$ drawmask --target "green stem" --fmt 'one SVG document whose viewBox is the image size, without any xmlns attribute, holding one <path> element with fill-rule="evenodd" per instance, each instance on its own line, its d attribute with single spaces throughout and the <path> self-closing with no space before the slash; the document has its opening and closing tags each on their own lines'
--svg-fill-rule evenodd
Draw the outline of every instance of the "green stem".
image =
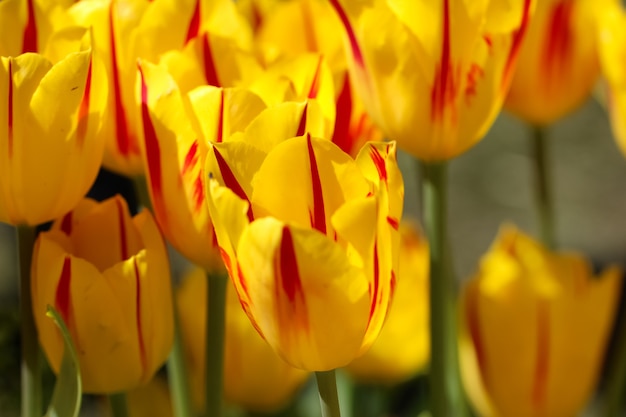
<svg viewBox="0 0 626 417">
<path fill-rule="evenodd" d="M 42 413 L 42 388 L 38 338 L 32 309 L 31 286 L 31 268 L 33 248 L 36 235 L 36 228 L 29 226 L 19 226 L 17 229 L 20 277 L 20 318 L 22 343 L 21 348 L 22 359 L 21 374 L 21 400 L 23 417 L 40 417 Z"/>
<path fill-rule="evenodd" d="M 141 175 L 142 176 L 136 176 L 132 178 L 135 191 L 140 205 L 148 209 L 153 212 L 152 202 L 150 198 L 150 194 L 148 188 L 145 176 Z"/>
<path fill-rule="evenodd" d="M 340 409 L 337 391 L 335 372 L 336 371 L 333 370 L 329 371 L 321 371 L 315 373 L 317 382 L 321 408 L 321 417 L 340 417 Z"/>
<path fill-rule="evenodd" d="M 121 393 L 109 394 L 109 400 L 113 417 L 129 417 L 126 394 L 123 392 Z"/>
<path fill-rule="evenodd" d="M 424 164 L 423 174 L 424 222 L 429 241 L 430 253 L 430 313 L 431 347 L 430 382 L 431 402 L 431 415 L 436 417 L 461 416 L 466 415 L 466 410 L 460 384 L 457 349 L 457 339 L 455 297 L 455 284 L 452 272 L 452 261 L 447 238 L 447 220 L 446 163 L 441 163 Z"/>
<path fill-rule="evenodd" d="M 207 278 L 208 284 L 207 328 L 206 331 L 206 389 L 205 393 L 206 405 L 206 417 L 221 417 L 224 415 L 223 384 L 223 365 L 225 334 L 226 292 L 228 281 L 228 276 L 221 274 L 208 274 Z"/>
<path fill-rule="evenodd" d="M 550 249 L 555 249 L 554 217 L 550 181 L 550 173 L 548 167 L 548 160 L 549 158 L 546 139 L 546 131 L 544 127 L 538 126 L 533 127 L 532 143 L 535 173 L 536 189 L 536 199 L 537 213 L 539 220 L 540 233 L 543 244 Z"/>
<path fill-rule="evenodd" d="M 617 338 L 609 364 L 611 365 L 607 368 L 607 374 L 606 386 L 603 397 L 602 408 L 600 415 L 607 417 L 618 417 L 623 415 L 623 410 L 624 396 L 626 393 L 626 308 L 621 308 L 620 315 L 617 319 Z"/>
<path fill-rule="evenodd" d="M 190 393 L 186 365 L 184 359 L 183 344 L 180 329 L 180 324 L 177 309 L 175 309 L 174 314 L 175 326 L 173 347 L 167 362 L 168 377 L 172 394 L 172 404 L 175 417 L 191 417 L 194 415 L 191 403 Z"/>
</svg>

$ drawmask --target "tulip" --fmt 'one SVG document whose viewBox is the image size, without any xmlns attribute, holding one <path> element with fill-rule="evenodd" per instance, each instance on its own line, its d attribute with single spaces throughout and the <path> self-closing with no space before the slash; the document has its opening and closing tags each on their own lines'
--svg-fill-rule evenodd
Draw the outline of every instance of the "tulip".
<svg viewBox="0 0 626 417">
<path fill-rule="evenodd" d="M 346 369 L 358 381 L 392 384 L 402 382 L 425 368 L 428 363 L 430 353 L 428 247 L 428 243 L 414 225 L 402 222 L 400 226 L 401 241 L 399 255 L 399 265 L 397 281 L 394 291 L 393 301 L 380 334 L 370 349 L 362 356 L 350 363 Z"/>
<path fill-rule="evenodd" d="M 461 366 L 465 387 L 477 410 L 485 417 L 496 416 L 552 417 L 577 415 L 590 397 L 597 383 L 618 305 L 622 282 L 621 271 L 616 267 L 607 268 L 599 277 L 593 277 L 589 263 L 580 255 L 564 253 L 552 253 L 513 227 L 504 227 L 488 254 L 483 257 L 477 274 L 463 290 L 461 306 L 462 326 L 460 337 Z"/>
<path fill-rule="evenodd" d="M 597 36 L 592 35 L 598 32 L 598 14 L 609 6 L 618 3 L 613 0 L 592 1 L 588 0 L 548 0 L 538 1 L 534 16 L 519 56 L 518 63 L 505 104 L 506 109 L 528 122 L 537 125 L 548 125 L 579 107 L 589 95 L 599 75 L 598 46 Z"/>
<path fill-rule="evenodd" d="M 167 252 L 158 228 L 150 213 L 146 210 L 131 219 L 125 200 L 117 196 L 100 203 L 84 199 L 76 209 L 54 223 L 51 230 L 40 234 L 33 251 L 32 286 L 33 310 L 41 344 L 52 368 L 58 372 L 63 352 L 62 337 L 54 325 L 45 315 L 47 305 L 55 306 L 66 323 L 78 352 L 84 393 L 108 393 L 129 390 L 149 381 L 168 356 L 173 340 L 173 312 Z"/>
<path fill-rule="evenodd" d="M 602 21 L 600 35 L 600 56 L 603 76 L 608 86 L 608 107 L 611 124 L 614 136 L 619 147 L 623 154 L 626 155 L 626 124 L 623 115 L 626 111 L 626 72 L 621 57 L 626 51 L 626 14 L 623 8 L 619 7 L 607 8 L 601 16 Z"/>
<path fill-rule="evenodd" d="M 95 179 L 102 159 L 103 141 L 98 135 L 106 99 L 106 91 L 102 71 L 97 59 L 93 59 L 90 50 L 70 54 L 55 65 L 42 56 L 30 53 L 16 57 L 0 58 L 0 123 L 1 129 L 0 140 L 0 221 L 15 225 L 27 224 L 33 226 L 60 217 L 72 209 L 86 193 Z"/>
<path fill-rule="evenodd" d="M 224 387 L 226 400 L 252 411 L 272 411 L 283 407 L 291 398 L 308 377 L 307 373 L 290 366 L 277 356 L 271 348 L 259 335 L 251 324 L 241 306 L 234 288 L 230 283 L 227 291 L 226 324 L 224 370 Z M 177 295 L 177 303 L 191 382 L 192 392 L 198 410 L 203 410 L 203 405 L 206 332 L 206 317 L 203 313 L 207 303 L 207 278 L 201 269 L 196 269 L 187 275 Z"/>
<path fill-rule="evenodd" d="M 315 102 L 284 103 L 269 109 L 258 96 L 246 90 L 238 89 L 224 89 L 206 86 L 195 89 L 188 94 L 183 94 L 163 67 L 141 62 L 139 74 L 140 81 L 141 143 L 145 160 L 148 186 L 156 217 L 168 241 L 187 258 L 209 271 L 223 268 L 213 230 L 213 226 L 206 203 L 204 166 L 210 143 L 229 140 L 230 136 L 246 130 L 248 135 L 256 137 L 258 146 L 264 141 L 281 140 L 298 134 L 299 130 L 321 134 L 326 129 L 319 108 Z"/>
<path fill-rule="evenodd" d="M 296 0 L 285 2 L 279 2 L 267 10 L 258 23 L 257 42 L 267 61 L 277 60 L 281 58 L 307 53 L 322 53 L 331 70 L 335 84 L 334 97 L 334 105 L 330 104 L 336 111 L 334 130 L 332 134 L 332 141 L 345 152 L 355 157 L 366 141 L 379 141 L 383 139 L 382 134 L 369 117 L 354 87 L 354 83 L 347 74 L 347 64 L 343 48 L 341 23 L 328 3 L 315 0 Z"/>
<path fill-rule="evenodd" d="M 242 305 L 258 332 L 283 359 L 294 367 L 310 371 L 325 371 L 344 366 L 371 346 L 379 332 L 387 312 L 396 275 L 399 238 L 397 229 L 402 210 L 403 184 L 396 160 L 395 144 L 373 143 L 366 145 L 355 161 L 329 141 L 305 135 L 279 142 L 270 148 L 262 149 L 252 141 L 244 139 L 212 145 L 206 162 L 208 203 L 221 253 Z M 240 164 L 242 154 L 246 156 L 246 164 Z"/>
<path fill-rule="evenodd" d="M 106 144 L 103 164 L 106 168 L 132 177 L 143 173 L 142 159 L 138 139 L 139 120 L 137 119 L 134 89 L 138 57 L 156 62 L 160 55 L 169 50 L 183 47 L 190 32 L 194 32 L 194 22 L 199 19 L 198 0 L 188 0 L 181 2 L 170 0 L 151 2 L 147 0 L 106 0 L 100 1 L 77 2 L 71 9 L 70 13 L 77 24 L 92 28 L 98 53 L 105 57 L 108 82 L 111 88 L 107 107 L 111 115 L 101 132 Z"/>
<path fill-rule="evenodd" d="M 70 23 L 69 17 L 65 15 L 68 1 L 16 0 L 5 0 L 0 3 L 0 56 L 16 56 L 27 52 L 44 53 L 49 47 L 53 47 L 55 33 L 62 27 Z"/>
<path fill-rule="evenodd" d="M 483 137 L 498 113 L 505 97 L 522 40 L 530 19 L 532 0 L 518 0 L 506 5 L 501 1 L 475 3 L 470 1 L 446 0 L 439 2 L 417 2 L 410 0 L 388 2 L 376 0 L 365 2 L 330 0 L 346 30 L 350 69 L 356 86 L 368 112 L 389 139 L 398 140 L 398 147 L 427 162 L 443 161 L 463 153 Z"/>
</svg>

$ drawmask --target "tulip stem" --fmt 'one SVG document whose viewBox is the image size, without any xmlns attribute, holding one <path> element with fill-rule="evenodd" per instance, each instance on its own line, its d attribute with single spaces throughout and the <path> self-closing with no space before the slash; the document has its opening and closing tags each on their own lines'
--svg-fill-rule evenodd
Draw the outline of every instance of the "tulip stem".
<svg viewBox="0 0 626 417">
<path fill-rule="evenodd" d="M 331 370 L 329 371 L 320 371 L 315 373 L 317 382 L 321 408 L 321 417 L 340 417 L 340 409 L 338 397 L 335 370 Z"/>
<path fill-rule="evenodd" d="M 467 413 L 460 384 L 457 348 L 457 336 L 455 306 L 455 284 L 452 272 L 452 259 L 447 240 L 447 216 L 446 163 L 424 163 L 422 187 L 423 191 L 423 202 L 424 222 L 430 245 L 430 300 L 431 358 L 430 372 L 431 416 L 462 416 Z"/>
<path fill-rule="evenodd" d="M 206 417 L 222 417 L 224 412 L 223 399 L 223 372 L 225 333 L 225 325 L 226 293 L 228 281 L 228 276 L 223 274 L 208 274 L 207 279 L 208 296 L 207 317 L 206 342 L 206 389 L 205 393 L 206 403 Z"/>
<path fill-rule="evenodd" d="M 183 353 L 183 345 L 180 327 L 180 322 L 177 310 L 175 307 L 174 312 L 175 327 L 174 332 L 174 340 L 172 349 L 167 364 L 168 376 L 172 393 L 172 404 L 175 417 L 193 417 L 187 371 Z"/>
<path fill-rule="evenodd" d="M 122 392 L 108 395 L 113 417 L 129 417 L 126 393 Z"/>
<path fill-rule="evenodd" d="M 539 218 L 540 233 L 543 244 L 549 249 L 555 249 L 556 245 L 555 242 L 554 223 L 553 208 L 550 181 L 550 173 L 548 167 L 548 152 L 546 138 L 546 129 L 541 126 L 533 126 L 532 142 L 534 163 L 535 170 L 537 214 Z"/>
<path fill-rule="evenodd" d="M 153 212 L 152 202 L 151 200 L 146 178 L 144 175 L 142 175 L 133 177 L 133 182 L 134 190 L 139 201 L 140 206 L 142 206 L 147 209 Z"/>
<path fill-rule="evenodd" d="M 20 282 L 20 320 L 22 341 L 21 346 L 22 361 L 21 370 L 21 404 L 23 417 L 40 417 L 42 413 L 42 389 L 38 339 L 32 310 L 31 281 L 31 268 L 33 248 L 36 236 L 36 228 L 29 226 L 19 226 L 17 230 Z"/>
</svg>

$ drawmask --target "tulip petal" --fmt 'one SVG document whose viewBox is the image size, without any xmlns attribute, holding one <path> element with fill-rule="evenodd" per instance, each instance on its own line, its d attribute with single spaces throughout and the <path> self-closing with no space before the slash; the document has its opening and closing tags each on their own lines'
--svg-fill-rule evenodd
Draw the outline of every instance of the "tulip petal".
<svg viewBox="0 0 626 417">
<path fill-rule="evenodd" d="M 227 139 L 235 132 L 242 132 L 266 106 L 260 98 L 247 90 L 237 89 L 224 89 L 208 86 L 201 86 L 189 92 L 189 100 L 195 116 L 196 130 L 200 136 L 207 142 L 221 142 Z"/>
<path fill-rule="evenodd" d="M 203 172 L 207 150 L 206 142 L 200 139 L 192 127 L 186 112 L 184 100 L 175 83 L 164 68 L 145 62 L 140 63 L 139 80 L 141 91 L 141 119 L 143 124 L 141 145 L 146 164 L 147 180 L 156 217 L 163 232 L 171 243 L 185 256 L 206 268 L 214 268 L 220 266 L 217 252 L 209 249 L 214 247 L 212 225 L 205 202 L 205 176 Z"/>
<path fill-rule="evenodd" d="M 89 260 L 98 270 L 102 272 L 115 263 L 127 260 L 141 249 L 148 242 L 143 242 L 141 237 L 132 223 L 128 210 L 127 204 L 121 196 L 117 196 L 98 205 L 87 203 L 83 200 L 80 205 L 88 204 L 89 212 L 81 216 L 79 211 L 71 214 L 71 231 L 63 230 L 67 233 L 71 233 L 74 246 L 74 255 Z M 94 240 L 94 236 L 100 237 Z"/>
<path fill-rule="evenodd" d="M 166 361 L 172 346 L 174 323 L 171 282 L 169 278 L 170 265 L 167 256 L 163 255 L 167 253 L 164 241 L 155 221 L 149 211 L 145 210 L 132 218 L 134 227 L 139 233 L 145 246 L 145 251 L 138 251 L 134 260 L 137 288 L 140 288 L 137 311 L 142 339 L 149 342 L 144 345 L 147 366 L 144 370 L 143 383 L 152 378 L 162 364 Z"/>
<path fill-rule="evenodd" d="M 313 370 L 329 370 L 345 365 L 358 353 L 365 329 L 369 300 L 367 292 L 367 281 L 361 270 L 351 265 L 340 247 L 316 231 L 291 227 L 270 217 L 253 222 L 245 231 L 237 249 L 242 273 L 251 297 L 249 315 L 254 318 L 267 342 L 291 365 L 299 368 Z"/>
<path fill-rule="evenodd" d="M 89 392 L 105 392 L 132 387 L 138 383 L 142 372 L 133 324 L 123 312 L 125 307 L 113 288 L 98 270 L 83 259 L 67 256 L 65 250 L 55 242 L 55 235 L 61 232 L 51 232 L 39 239 L 36 263 L 47 267 L 37 269 L 35 275 L 37 283 L 33 288 L 33 301 L 35 306 L 53 305 L 61 312 L 72 331 L 73 338 L 81 363 L 84 391 Z M 61 337 L 53 323 L 45 317 L 45 311 L 34 311 L 38 326 L 40 340 L 44 341 L 45 352 L 53 368 L 58 371 L 63 350 Z M 66 307 L 57 304 L 63 291 L 67 291 L 67 295 L 62 296 L 70 302 Z M 105 357 L 116 367 L 101 367 L 100 360 Z M 125 369 L 121 374 L 118 369 Z"/>
<path fill-rule="evenodd" d="M 268 213 L 275 217 L 306 227 L 322 223 L 315 220 L 321 217 L 324 224 L 330 224 L 330 216 L 346 201 L 356 197 L 366 197 L 371 188 L 351 158 L 330 141 L 309 137 L 292 138 L 276 146 L 263 163 L 254 179 L 252 200 L 255 207 L 259 207 L 260 213 Z M 332 238 L 333 230 L 324 231 Z M 286 200 L 284 192 L 289 192 L 290 198 Z"/>
</svg>

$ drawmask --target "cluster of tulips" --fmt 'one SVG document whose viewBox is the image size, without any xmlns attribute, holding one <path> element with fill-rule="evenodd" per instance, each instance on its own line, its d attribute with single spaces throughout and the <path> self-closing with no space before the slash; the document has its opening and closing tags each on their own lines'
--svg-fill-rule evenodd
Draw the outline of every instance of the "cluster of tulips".
<svg viewBox="0 0 626 417">
<path fill-rule="evenodd" d="M 167 387 L 148 402 L 171 395 L 171 407 L 152 412 L 157 415 L 222 417 L 234 405 L 251 413 L 273 413 L 298 400 L 299 390 L 314 372 L 323 416 L 352 415 L 337 395 L 335 370 L 342 369 L 352 380 L 394 385 L 423 373 L 428 375 L 428 412 L 434 417 L 466 417 L 469 407 L 483 417 L 569 417 L 581 412 L 596 391 L 620 303 L 622 272 L 616 265 L 596 276 L 582 255 L 556 251 L 544 128 L 579 107 L 603 76 L 608 112 L 617 141 L 626 153 L 626 15 L 619 0 L 0 0 L 0 221 L 16 227 L 20 252 L 21 416 L 78 416 L 83 393 L 108 395 L 114 417 L 129 415 L 125 393 L 167 378 Z M 503 106 L 533 126 L 540 240 L 506 224 L 470 280 L 458 291 L 447 234 L 446 163 L 481 141 Z M 403 219 L 404 184 L 397 160 L 398 147 L 420 162 L 424 229 Z M 101 168 L 134 179 L 141 202 L 140 213 L 119 195 L 100 202 L 85 198 Z M 618 339 L 614 364 L 600 409 L 606 417 L 620 415 L 626 379 L 626 337 Z M 40 347 L 58 379 L 50 402 L 42 400 Z M 170 247 L 195 266 L 180 284 L 171 278 Z"/>
</svg>

